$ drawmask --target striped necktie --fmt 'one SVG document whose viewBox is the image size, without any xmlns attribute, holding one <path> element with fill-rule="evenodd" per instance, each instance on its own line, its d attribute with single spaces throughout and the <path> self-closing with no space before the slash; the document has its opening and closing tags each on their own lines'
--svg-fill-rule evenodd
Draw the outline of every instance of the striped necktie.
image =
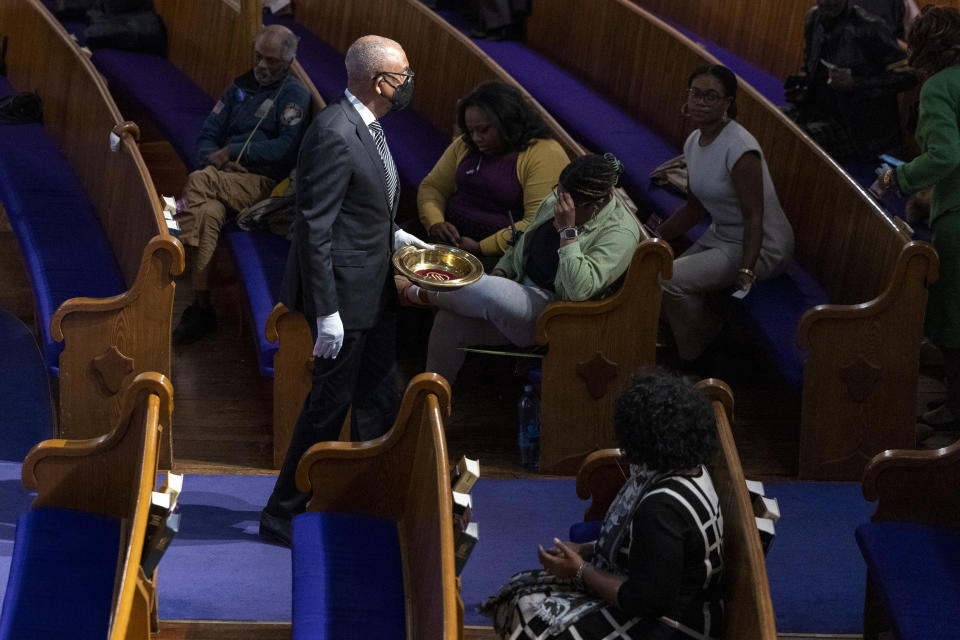
<svg viewBox="0 0 960 640">
<path fill-rule="evenodd" d="M 384 174 L 387 186 L 388 206 L 392 209 L 393 204 L 398 191 L 398 177 L 397 170 L 388 146 L 387 145 L 382 127 L 378 120 L 374 120 L 368 127 L 371 132 L 376 143 L 377 148 L 384 167 Z"/>
</svg>

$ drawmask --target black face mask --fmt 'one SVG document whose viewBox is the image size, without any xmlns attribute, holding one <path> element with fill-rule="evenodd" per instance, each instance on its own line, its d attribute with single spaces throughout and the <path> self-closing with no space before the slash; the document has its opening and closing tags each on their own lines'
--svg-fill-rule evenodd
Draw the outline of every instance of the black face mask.
<svg viewBox="0 0 960 640">
<path fill-rule="evenodd" d="M 414 88 L 414 81 L 412 76 L 407 76 L 402 84 L 394 85 L 384 79 L 394 90 L 393 96 L 389 99 L 391 103 L 391 110 L 394 111 L 402 110 L 409 105 L 412 99 Z"/>
</svg>

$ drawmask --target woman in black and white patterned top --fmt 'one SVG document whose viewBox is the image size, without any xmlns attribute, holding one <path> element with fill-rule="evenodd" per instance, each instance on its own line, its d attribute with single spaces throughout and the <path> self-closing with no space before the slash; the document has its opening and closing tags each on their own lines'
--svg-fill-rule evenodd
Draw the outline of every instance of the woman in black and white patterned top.
<svg viewBox="0 0 960 640">
<path fill-rule="evenodd" d="M 714 417 L 705 398 L 681 379 L 658 370 L 633 376 L 618 400 L 614 419 L 617 437 L 632 472 L 608 510 L 597 541 L 578 544 L 555 539 L 553 548 L 537 550 L 543 569 L 519 572 L 480 608 L 493 619 L 495 629 L 502 637 L 539 639 L 669 640 L 719 638 L 722 627 L 721 573 L 723 568 L 722 523 L 718 499 L 706 467 L 717 445 Z"/>
</svg>

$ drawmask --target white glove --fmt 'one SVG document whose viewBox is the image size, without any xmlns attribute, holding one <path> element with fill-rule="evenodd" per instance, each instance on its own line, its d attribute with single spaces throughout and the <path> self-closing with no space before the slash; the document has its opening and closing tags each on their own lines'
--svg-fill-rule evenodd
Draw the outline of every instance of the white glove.
<svg viewBox="0 0 960 640">
<path fill-rule="evenodd" d="M 339 353 L 342 346 L 344 335 L 344 329 L 343 324 L 338 311 L 332 314 L 317 318 L 317 332 L 318 336 L 313 351 L 313 355 L 322 358 L 336 358 Z"/>
<path fill-rule="evenodd" d="M 397 229 L 394 234 L 393 247 L 395 251 L 406 245 L 413 245 L 420 248 L 427 249 L 435 249 L 434 245 L 425 242 L 413 235 L 401 229 Z"/>
</svg>

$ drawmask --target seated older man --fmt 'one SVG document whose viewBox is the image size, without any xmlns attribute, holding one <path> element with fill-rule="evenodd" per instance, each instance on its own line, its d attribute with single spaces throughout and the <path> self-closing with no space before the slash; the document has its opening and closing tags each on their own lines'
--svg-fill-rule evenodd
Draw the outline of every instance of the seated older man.
<svg viewBox="0 0 960 640">
<path fill-rule="evenodd" d="M 197 151 L 203 169 L 192 172 L 188 177 L 177 218 L 181 226 L 180 240 L 185 245 L 195 293 L 194 303 L 187 307 L 173 333 L 173 344 L 190 344 L 216 329 L 216 316 L 211 303 L 208 280 L 211 261 L 219 239 L 219 234 L 228 212 L 239 211 L 269 196 L 276 183 L 286 177 L 295 165 L 299 144 L 308 119 L 309 93 L 290 70 L 296 52 L 297 37 L 281 24 L 263 27 L 255 42 L 253 68 L 237 78 L 224 92 L 202 126 Z"/>
</svg>

